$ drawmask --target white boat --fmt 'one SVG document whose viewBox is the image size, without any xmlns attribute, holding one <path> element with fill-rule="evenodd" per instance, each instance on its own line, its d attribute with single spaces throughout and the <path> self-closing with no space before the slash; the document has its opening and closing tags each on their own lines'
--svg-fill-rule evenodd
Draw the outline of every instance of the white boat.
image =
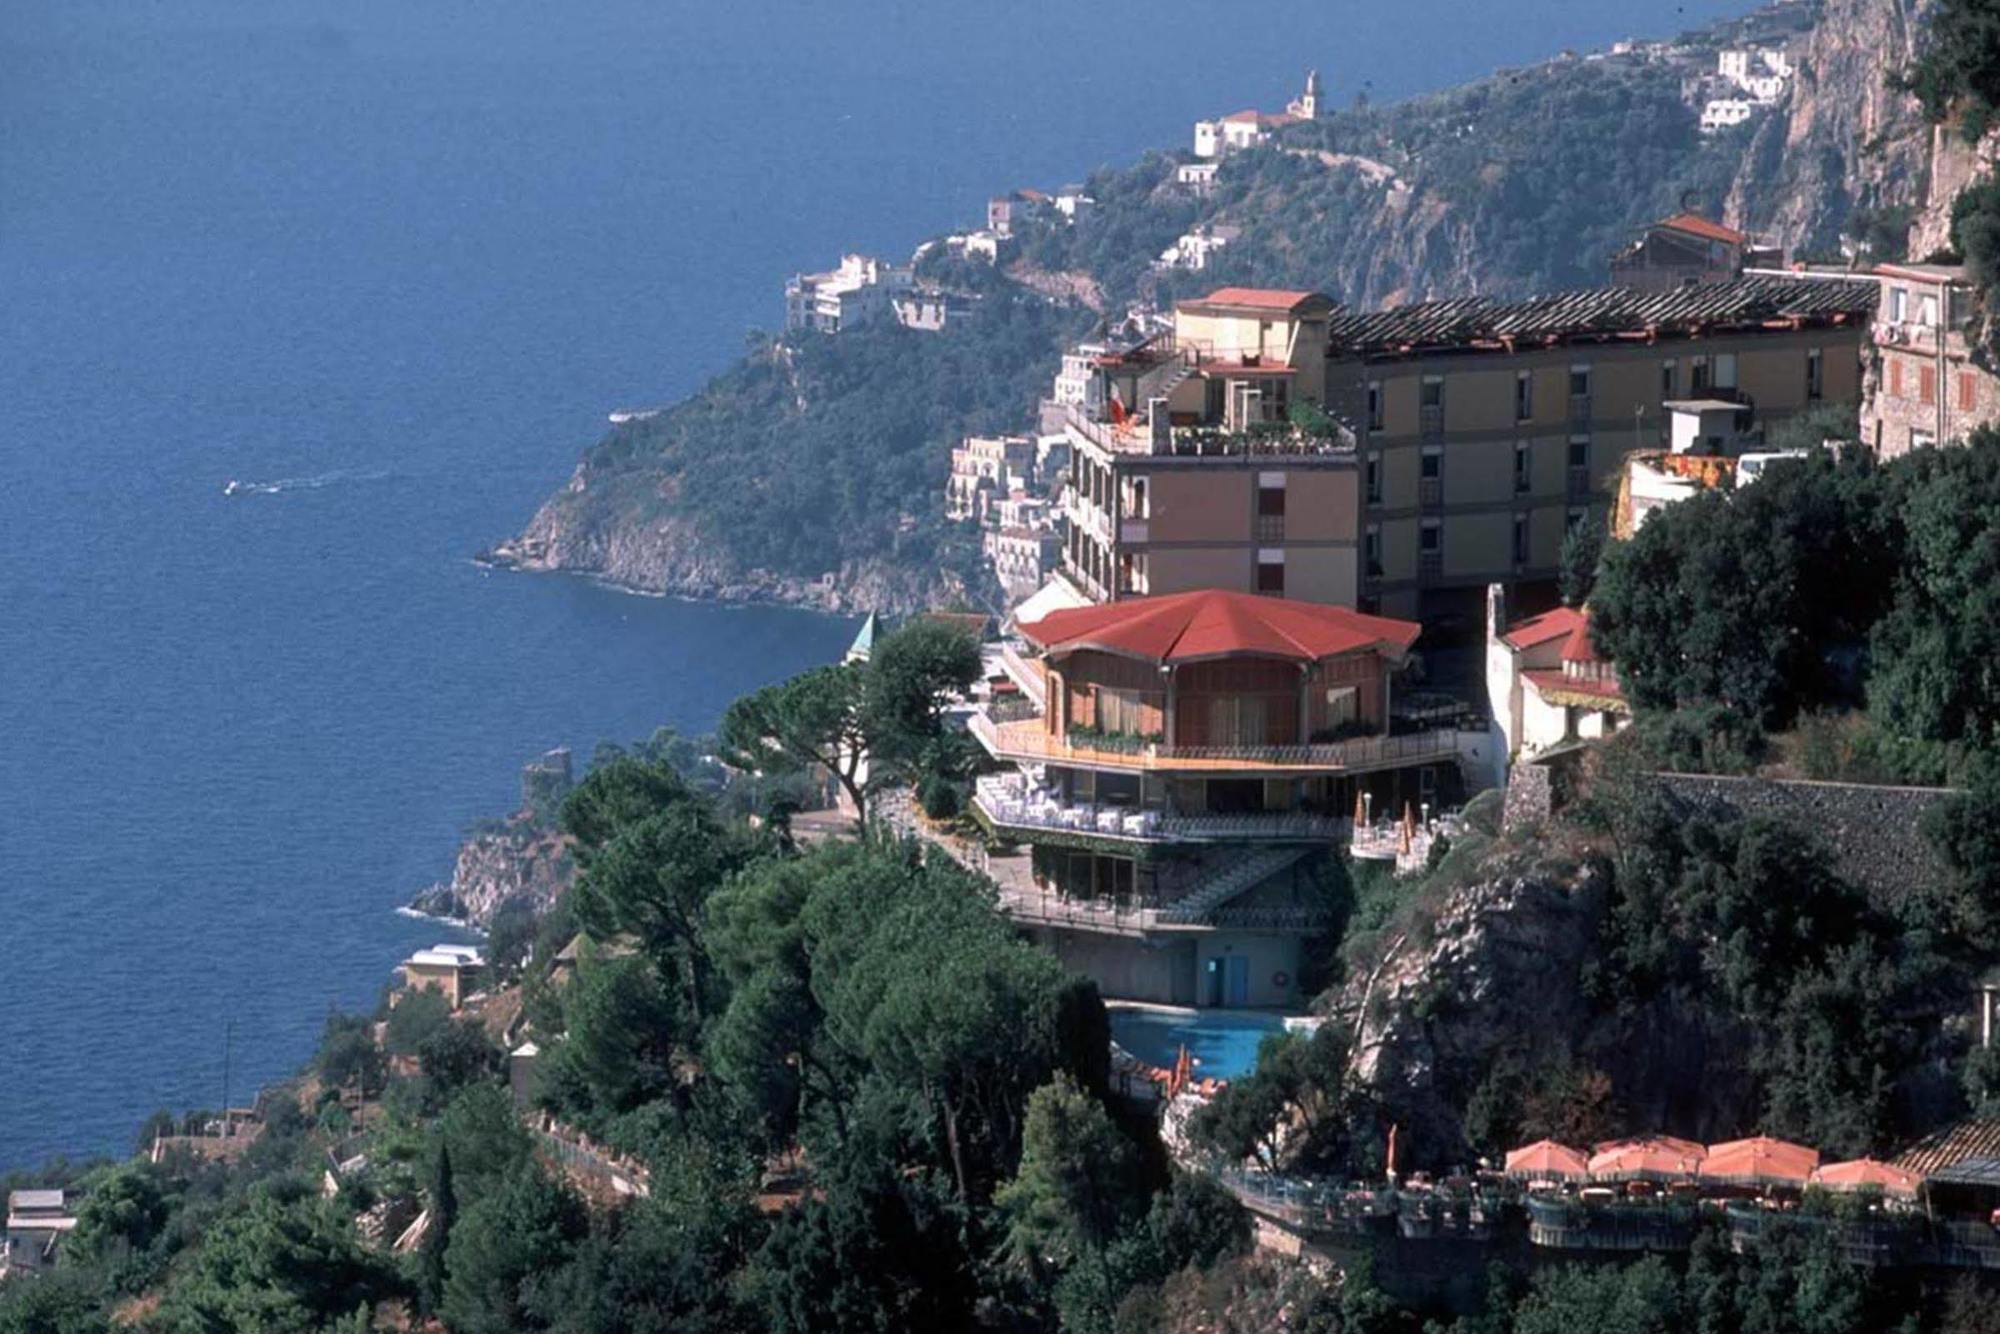
<svg viewBox="0 0 2000 1334">
<path fill-rule="evenodd" d="M 222 493 L 226 496 L 233 496 L 238 494 L 244 489 L 242 484 L 237 479 L 230 479 L 225 485 Z"/>
</svg>

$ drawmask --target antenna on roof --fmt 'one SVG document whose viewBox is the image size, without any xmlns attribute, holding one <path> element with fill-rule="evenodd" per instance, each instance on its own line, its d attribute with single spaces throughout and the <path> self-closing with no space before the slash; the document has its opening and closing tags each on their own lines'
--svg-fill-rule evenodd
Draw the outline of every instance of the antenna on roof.
<svg viewBox="0 0 2000 1334">
<path fill-rule="evenodd" d="M 231 1066 L 233 1034 L 233 1017 L 226 1022 L 222 1091 L 221 1122 L 221 1133 L 224 1138 L 229 1137 L 230 1118 L 229 1114 L 230 1098 Z"/>
</svg>

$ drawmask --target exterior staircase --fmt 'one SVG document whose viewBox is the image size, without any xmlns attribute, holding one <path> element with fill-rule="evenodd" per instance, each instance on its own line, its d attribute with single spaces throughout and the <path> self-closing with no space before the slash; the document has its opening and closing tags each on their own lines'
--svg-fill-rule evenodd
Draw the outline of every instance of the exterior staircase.
<svg viewBox="0 0 2000 1334">
<path fill-rule="evenodd" d="M 1291 866 L 1306 855 L 1307 849 L 1294 847 L 1262 851 L 1246 857 L 1223 870 L 1194 893 L 1159 909 L 1156 920 L 1161 924 L 1182 925 L 1202 925 L 1207 923 L 1211 915 L 1232 899 Z"/>
</svg>

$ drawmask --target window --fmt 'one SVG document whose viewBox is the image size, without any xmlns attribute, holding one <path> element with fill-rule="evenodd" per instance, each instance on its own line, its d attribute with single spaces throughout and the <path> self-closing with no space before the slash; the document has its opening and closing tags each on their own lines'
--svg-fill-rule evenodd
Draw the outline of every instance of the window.
<svg viewBox="0 0 2000 1334">
<path fill-rule="evenodd" d="M 1212 746 L 1260 747 L 1267 744 L 1266 701 L 1263 697 L 1254 695 L 1214 697 L 1210 702 L 1208 744 Z"/>
<path fill-rule="evenodd" d="M 1921 296 L 1919 322 L 1924 326 L 1934 328 L 1938 325 L 1938 296 L 1933 293 L 1927 293 Z"/>
<path fill-rule="evenodd" d="M 1660 397 L 1663 402 L 1675 398 L 1678 392 L 1678 370 L 1676 361 L 1672 359 L 1661 362 Z"/>
<path fill-rule="evenodd" d="M 1365 501 L 1369 504 L 1380 504 L 1382 497 L 1381 456 L 1377 454 L 1369 454 L 1365 462 Z"/>
<path fill-rule="evenodd" d="M 1823 355 L 1821 349 L 1810 349 L 1807 354 L 1806 375 L 1806 389 L 1808 399 L 1816 401 L 1822 398 L 1824 389 L 1823 370 Z"/>
<path fill-rule="evenodd" d="M 1714 357 L 1713 384 L 1718 389 L 1733 389 L 1737 387 L 1737 356 L 1733 353 L 1719 353 Z"/>
<path fill-rule="evenodd" d="M 1567 444 L 1567 465 L 1571 468 L 1588 468 L 1589 462 L 1590 438 L 1572 438 Z"/>
<path fill-rule="evenodd" d="M 1957 408 L 1961 411 L 1973 411 L 1976 406 L 1976 378 L 1969 372 L 1958 372 L 1957 377 Z"/>
<path fill-rule="evenodd" d="M 1937 401 L 1937 369 L 1931 365 L 1919 366 L 1919 401 L 1929 406 Z"/>
<path fill-rule="evenodd" d="M 1444 398 L 1444 382 L 1442 377 L 1424 377 L 1421 388 L 1421 405 L 1428 409 L 1442 409 Z"/>
<path fill-rule="evenodd" d="M 1512 534 L 1512 558 L 1515 566 L 1525 566 L 1529 558 L 1529 520 L 1526 514 L 1516 514 L 1513 519 Z"/>
<path fill-rule="evenodd" d="M 1363 547 L 1364 573 L 1369 576 L 1378 576 L 1382 573 L 1381 556 L 1381 538 L 1379 526 L 1371 525 L 1365 530 Z"/>
<path fill-rule="evenodd" d="M 1931 432 L 1913 429 L 1910 433 L 1910 446 L 1912 450 L 1932 447 L 1935 443 L 1935 437 Z"/>
<path fill-rule="evenodd" d="M 1572 365 L 1569 375 L 1569 392 L 1572 398 L 1588 397 L 1591 392 L 1591 368 L 1587 365 Z"/>
<path fill-rule="evenodd" d="M 1326 706 L 1325 725 L 1330 728 L 1353 722 L 1358 716 L 1358 687 L 1331 687 L 1326 690 Z"/>
<path fill-rule="evenodd" d="M 1516 494 L 1524 494 L 1530 490 L 1531 482 L 1531 447 L 1527 441 L 1517 441 L 1514 446 L 1513 469 L 1513 486 Z"/>
<path fill-rule="evenodd" d="M 1420 552 L 1426 555 L 1434 555 L 1441 552 L 1441 523 L 1436 520 L 1426 520 L 1420 530 Z"/>
<path fill-rule="evenodd" d="M 1436 448 L 1426 448 L 1421 456 L 1420 477 L 1426 480 L 1435 480 L 1441 477 L 1442 451 Z"/>
<path fill-rule="evenodd" d="M 1367 428 L 1371 431 L 1381 431 L 1384 426 L 1383 386 L 1379 381 L 1370 381 L 1367 386 Z"/>
<path fill-rule="evenodd" d="M 1517 372 L 1515 391 L 1515 417 L 1517 421 L 1527 421 L 1533 418 L 1533 379 L 1531 371 Z"/>
<path fill-rule="evenodd" d="M 1141 721 L 1141 694 L 1135 690 L 1096 687 L 1096 725 L 1102 732 L 1138 735 L 1144 731 Z"/>
<path fill-rule="evenodd" d="M 1704 393 L 1711 387 L 1711 372 L 1707 357 L 1692 358 L 1690 369 L 1690 393 L 1697 395 Z"/>
<path fill-rule="evenodd" d="M 1260 485 L 1258 493 L 1257 512 L 1260 517 L 1276 517 L 1282 519 L 1286 512 L 1286 491 L 1282 483 L 1274 486 L 1267 483 Z"/>
<path fill-rule="evenodd" d="M 1565 516 L 1565 534 L 1573 533 L 1584 524 L 1586 517 L 1586 511 L 1581 508 L 1569 508 Z"/>
<path fill-rule="evenodd" d="M 1888 392 L 1890 396 L 1899 398 L 1904 395 L 1904 366 L 1900 358 L 1890 357 L 1888 364 Z"/>
<path fill-rule="evenodd" d="M 1275 596 L 1283 596 L 1285 591 L 1285 571 L 1283 550 L 1260 550 L 1257 557 L 1256 580 L 1255 592 Z"/>
<path fill-rule="evenodd" d="M 1890 312 L 1889 317 L 1891 322 L 1898 323 L 1903 322 L 1907 317 L 1908 294 L 1907 288 L 1890 288 L 1889 295 Z"/>
</svg>

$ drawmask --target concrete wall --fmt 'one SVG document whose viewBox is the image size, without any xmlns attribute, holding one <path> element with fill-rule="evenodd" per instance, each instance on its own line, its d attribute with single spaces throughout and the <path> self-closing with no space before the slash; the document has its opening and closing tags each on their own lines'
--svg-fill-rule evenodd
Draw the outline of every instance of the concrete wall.
<svg viewBox="0 0 2000 1334">
<path fill-rule="evenodd" d="M 1205 469 L 1161 470 L 1150 475 L 1148 543 L 1218 541 L 1249 542 L 1255 499 L 1255 473 L 1248 469 Z"/>
<path fill-rule="evenodd" d="M 1055 953 L 1065 966 L 1092 979 L 1107 998 L 1186 1006 L 1195 1004 L 1196 948 L 1192 941 L 1178 939 L 1156 943 L 1143 940 L 1034 926 L 1027 931 L 1032 940 Z"/>
<path fill-rule="evenodd" d="M 1224 931 L 1199 936 L 1195 945 L 1196 1006 L 1208 1006 L 1212 998 L 1209 965 L 1215 961 L 1218 973 L 1226 976 L 1227 958 L 1248 958 L 1249 1007 L 1281 1007 L 1297 1004 L 1300 940 L 1294 936 L 1269 935 Z"/>
</svg>

